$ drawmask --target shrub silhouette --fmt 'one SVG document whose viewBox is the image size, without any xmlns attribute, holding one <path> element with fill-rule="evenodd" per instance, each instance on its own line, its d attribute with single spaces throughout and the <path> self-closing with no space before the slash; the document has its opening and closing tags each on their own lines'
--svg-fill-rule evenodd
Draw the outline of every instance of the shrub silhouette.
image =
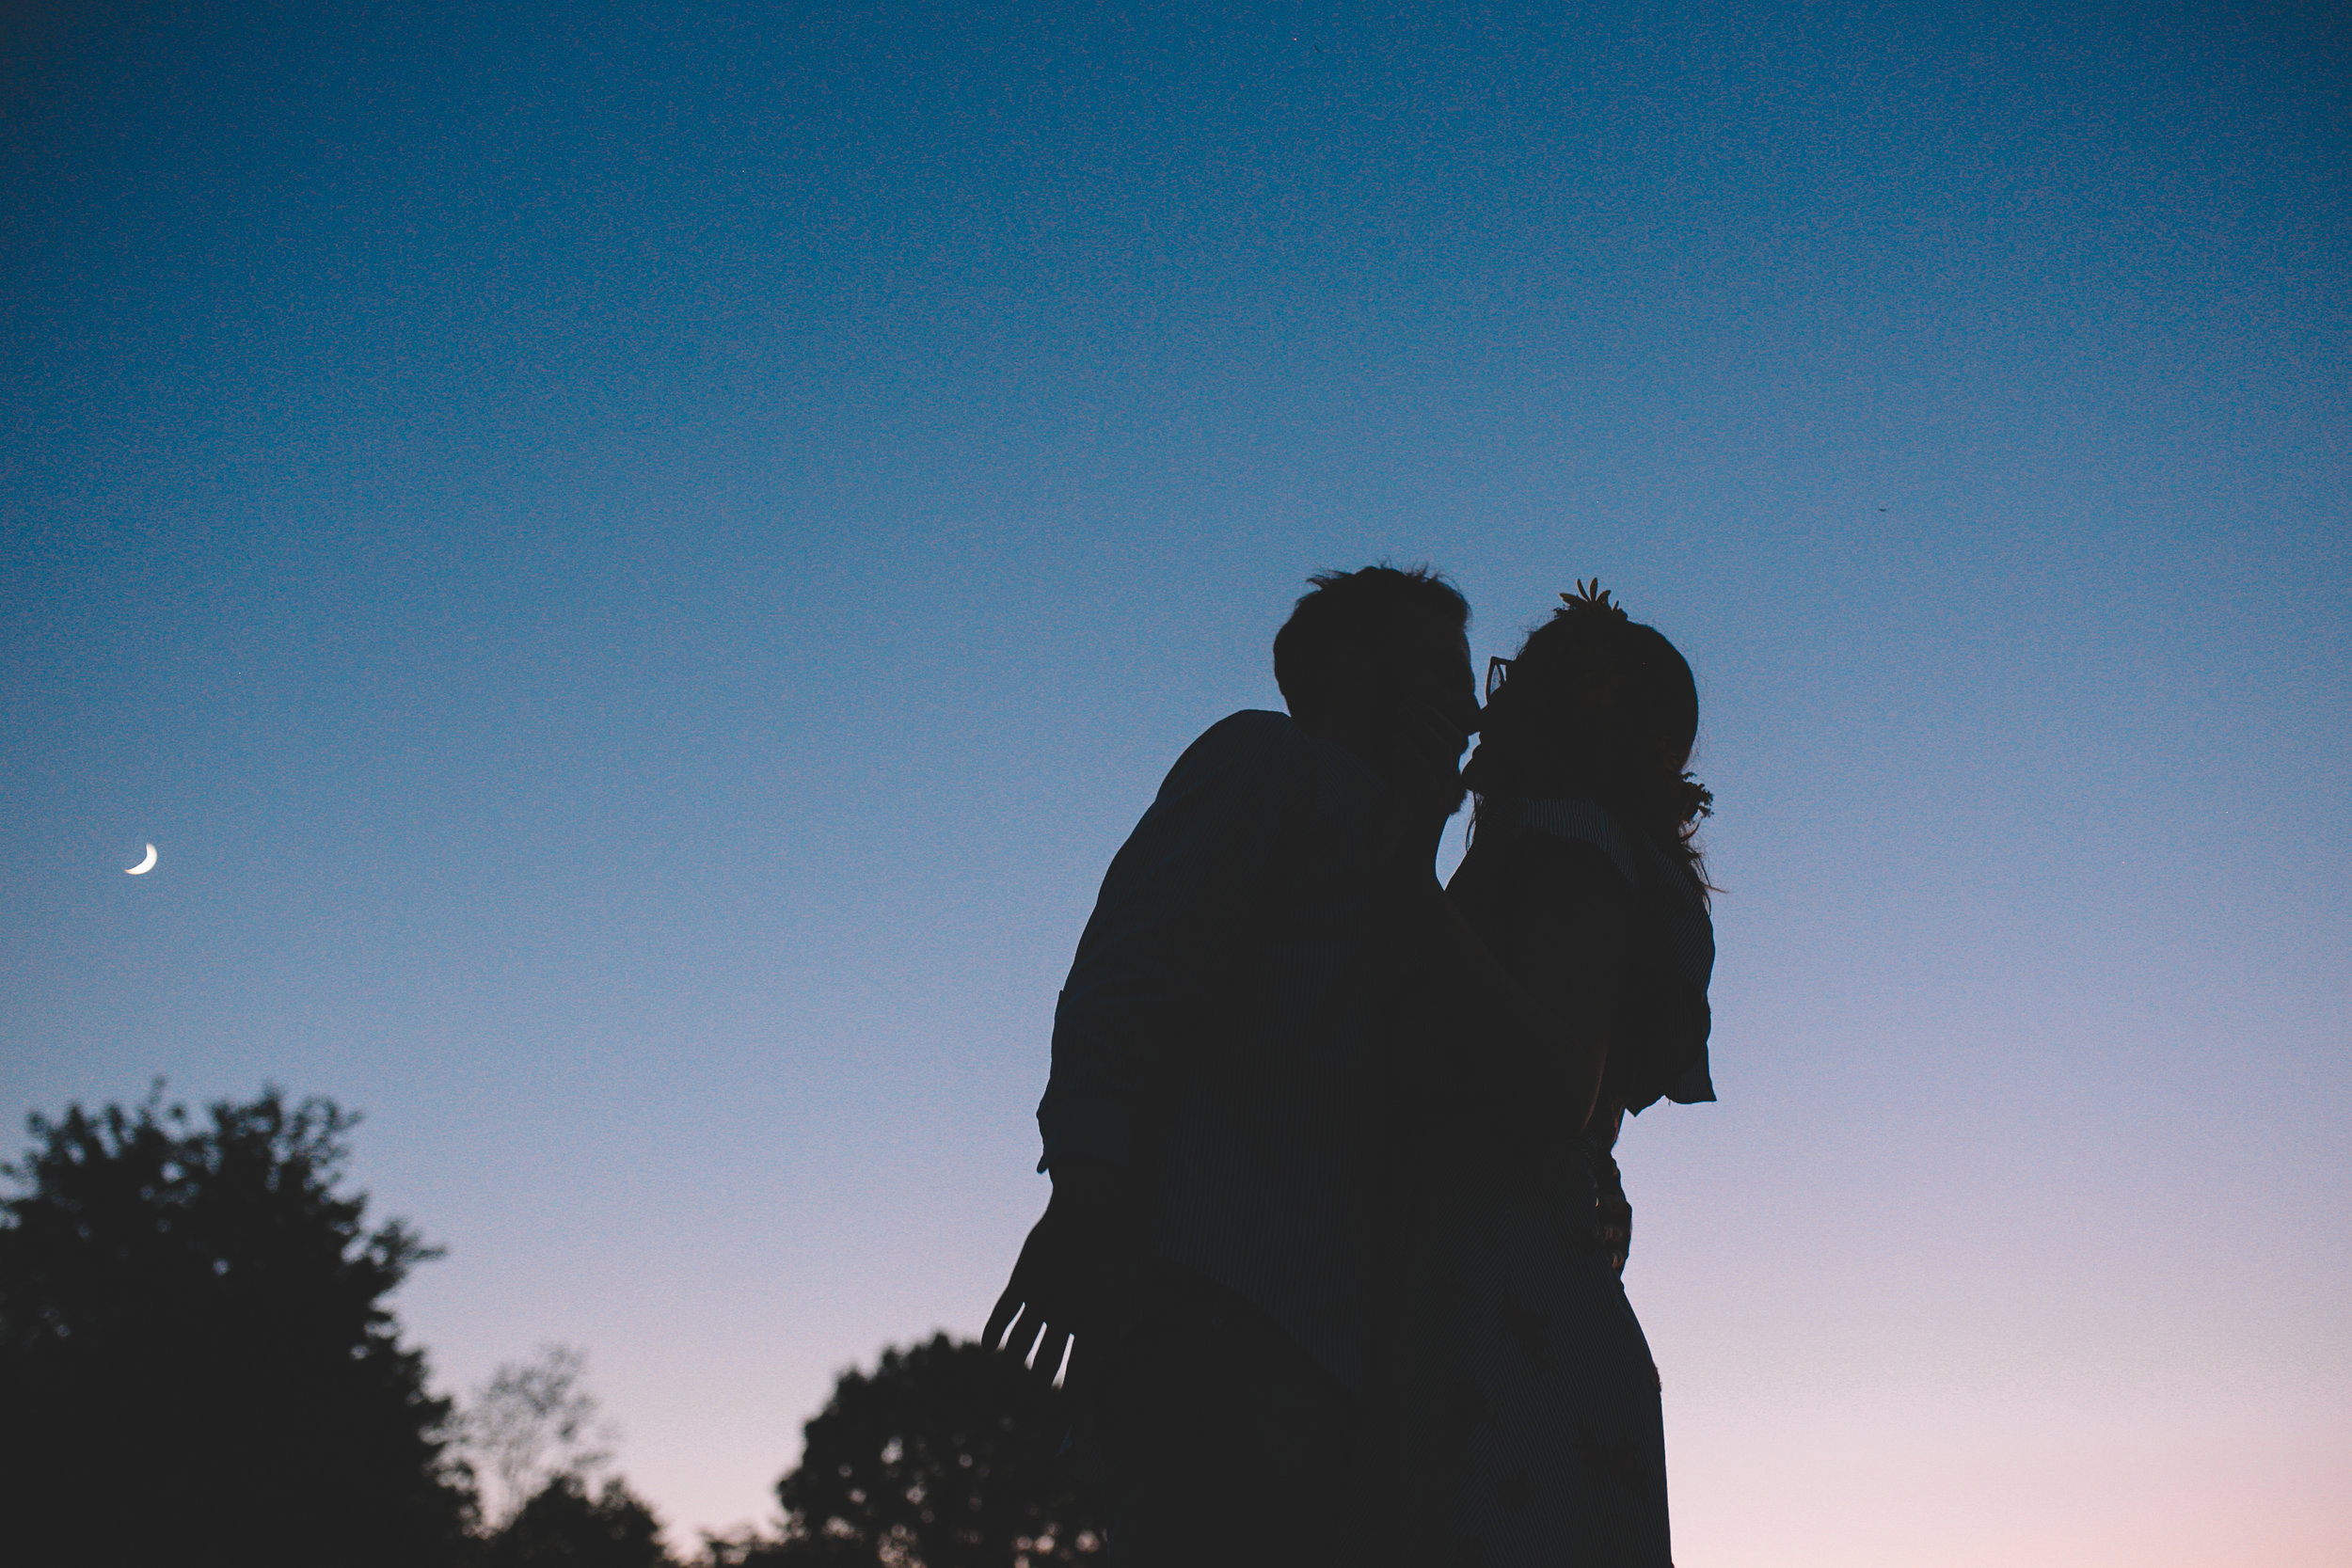
<svg viewBox="0 0 2352 1568">
<path fill-rule="evenodd" d="M 485 1568 L 675 1568 L 674 1560 L 660 1543 L 658 1520 L 645 1504 L 632 1495 L 618 1478 L 611 1479 L 592 1497 L 579 1476 L 559 1473 L 532 1497 L 490 1541 L 484 1556 Z"/>
<path fill-rule="evenodd" d="M 707 1539 L 707 1560 L 716 1568 L 806 1568 L 810 1565 L 921 1565 L 925 1568 L 1028 1568 L 1099 1561 L 1103 1540 L 1100 1509 L 1058 1452 L 1070 1418 L 1061 1395 L 1038 1384 L 1011 1360 L 973 1341 L 953 1342 L 944 1334 L 906 1350 L 885 1349 L 873 1373 L 843 1372 L 825 1409 L 806 1424 L 803 1461 L 776 1486 L 787 1518 L 782 1539 Z"/>
</svg>

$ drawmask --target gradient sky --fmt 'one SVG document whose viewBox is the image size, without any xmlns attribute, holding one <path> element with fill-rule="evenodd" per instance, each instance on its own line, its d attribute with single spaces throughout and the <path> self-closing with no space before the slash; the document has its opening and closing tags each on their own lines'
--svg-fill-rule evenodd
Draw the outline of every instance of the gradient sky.
<svg viewBox="0 0 2352 1568">
<path fill-rule="evenodd" d="M 1268 641 L 1308 571 L 1390 557 L 1440 565 L 1469 593 L 1481 661 L 1596 571 L 1698 672 L 1718 906 L 1716 1105 L 1645 1114 L 1623 1151 L 1638 1223 L 1628 1283 L 1663 1370 L 1679 1560 L 1688 1568 L 2339 1564 L 2352 1549 L 2352 214 L 2344 12 L 2318 5 L 917 6 L 57 7 L 9 21 L 1 251 L 0 1113 L 283 1085 L 361 1108 L 357 1180 L 447 1249 L 396 1301 L 450 1391 L 550 1339 L 587 1346 L 626 1471 L 678 1538 L 760 1516 L 836 1370 L 939 1327 L 974 1334 L 1047 1189 L 1031 1169 L 1052 1002 L 1105 863 L 1188 738 L 1234 708 L 1276 705 Z"/>
</svg>

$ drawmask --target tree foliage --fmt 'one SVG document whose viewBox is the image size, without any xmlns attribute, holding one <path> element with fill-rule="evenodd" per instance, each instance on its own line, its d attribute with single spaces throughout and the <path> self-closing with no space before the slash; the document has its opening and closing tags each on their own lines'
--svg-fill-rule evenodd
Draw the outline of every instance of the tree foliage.
<svg viewBox="0 0 2352 1568">
<path fill-rule="evenodd" d="M 214 1104 L 204 1124 L 152 1096 L 137 1109 L 29 1118 L 34 1146 L 21 1164 L 2 1167 L 22 1188 L 0 1207 L 0 1507 L 9 1520 L 10 1560 L 28 1568 L 164 1563 L 413 1568 L 454 1560 L 464 1550 L 472 1494 L 442 1454 L 448 1402 L 428 1395 L 421 1352 L 403 1347 L 384 1299 L 431 1250 L 399 1222 L 364 1228 L 365 1196 L 338 1194 L 353 1117 L 319 1099 L 290 1107 L 274 1088 L 249 1104 Z"/>
<path fill-rule="evenodd" d="M 34 1147 L 4 1173 L 19 1189 L 0 1203 L 0 1499 L 11 1568 L 674 1568 L 653 1513 L 616 1478 L 592 1486 L 600 1453 L 580 1352 L 550 1346 L 532 1363 L 501 1366 L 460 1419 L 427 1391 L 422 1353 L 404 1346 L 385 1298 L 433 1251 L 398 1221 L 368 1228 L 365 1195 L 341 1193 L 354 1117 L 323 1099 L 292 1105 L 274 1088 L 248 1104 L 215 1103 L 201 1121 L 160 1101 L 29 1119 Z M 1036 1568 L 1097 1560 L 1101 1516 L 1057 1452 L 1070 1418 L 1062 1399 L 1008 1358 L 942 1335 L 841 1376 L 824 1411 L 806 1424 L 803 1463 L 779 1481 L 783 1532 L 705 1540 L 704 1568 L 806 1568 L 818 1564 L 920 1568 Z M 507 1497 L 498 1528 L 479 1534 L 473 1469 L 450 1442 L 454 1433 Z"/>
<path fill-rule="evenodd" d="M 937 1336 L 924 1345 L 884 1351 L 874 1373 L 844 1372 L 823 1412 L 806 1424 L 803 1460 L 776 1488 L 787 1517 L 784 1538 L 775 1544 L 712 1542 L 711 1558 L 760 1568 L 772 1564 L 922 1564 L 924 1568 L 1030 1568 L 1094 1560 L 1102 1544 L 1101 1513 L 1057 1452 L 1071 1418 L 1062 1396 L 979 1343 Z"/>
</svg>

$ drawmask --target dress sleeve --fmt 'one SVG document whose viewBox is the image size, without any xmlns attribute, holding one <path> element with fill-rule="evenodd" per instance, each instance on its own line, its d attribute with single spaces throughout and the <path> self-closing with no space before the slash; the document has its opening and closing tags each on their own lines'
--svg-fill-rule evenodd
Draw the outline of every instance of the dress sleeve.
<svg viewBox="0 0 2352 1568">
<path fill-rule="evenodd" d="M 1629 897 L 1625 915 L 1635 937 L 1618 1050 L 1613 1055 L 1603 1091 L 1635 1114 L 1662 1098 L 1687 1104 L 1715 1099 L 1707 1057 L 1711 1021 L 1708 993 L 1714 955 L 1711 922 L 1688 876 L 1670 864 L 1655 847 L 1628 833 L 1603 807 L 1583 799 L 1519 801 L 1515 819 L 1534 843 L 1549 839 L 1555 847 L 1576 848 L 1587 866 L 1581 881 L 1588 889 L 1594 863 L 1604 860 L 1615 868 Z"/>
<path fill-rule="evenodd" d="M 1268 712 L 1243 712 L 1219 721 L 1186 751 L 1109 867 L 1056 1009 L 1049 1084 L 1037 1114 L 1045 1148 L 1040 1170 L 1071 1154 L 1134 1168 L 1140 1121 L 1231 969 L 1236 938 L 1255 925 L 1261 899 L 1282 848 L 1312 802 L 1313 770 L 1305 737 L 1289 717 Z"/>
</svg>

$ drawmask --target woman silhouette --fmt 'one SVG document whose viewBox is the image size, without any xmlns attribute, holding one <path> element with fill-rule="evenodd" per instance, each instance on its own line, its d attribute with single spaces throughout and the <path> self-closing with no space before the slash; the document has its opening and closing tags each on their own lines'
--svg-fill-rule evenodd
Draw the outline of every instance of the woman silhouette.
<svg viewBox="0 0 2352 1568">
<path fill-rule="evenodd" d="M 1382 1350 L 1397 1469 L 1410 1521 L 1399 1561 L 1668 1568 L 1669 1534 L 1659 1378 L 1620 1282 L 1631 1225 L 1612 1152 L 1622 1117 L 1659 1101 L 1708 1101 L 1707 988 L 1714 956 L 1706 879 L 1692 832 L 1711 799 L 1686 772 L 1698 721 L 1695 689 L 1686 661 L 1656 629 L 1632 622 L 1597 585 L 1583 586 L 1507 660 L 1493 661 L 1480 747 L 1463 775 L 1476 800 L 1470 848 L 1447 892 L 1480 943 L 1461 942 L 1396 1019 L 1394 1220 Z M 1476 973 L 1498 960 L 1543 1022 L 1533 1032 Z"/>
</svg>

